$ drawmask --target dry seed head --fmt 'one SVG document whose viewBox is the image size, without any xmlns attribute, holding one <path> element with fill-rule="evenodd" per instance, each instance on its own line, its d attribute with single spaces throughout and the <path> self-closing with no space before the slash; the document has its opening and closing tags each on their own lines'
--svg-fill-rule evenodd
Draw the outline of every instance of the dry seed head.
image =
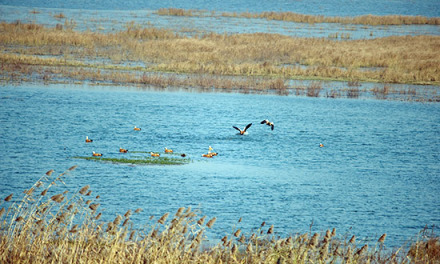
<svg viewBox="0 0 440 264">
<path fill-rule="evenodd" d="M 94 211 L 98 210 L 97 209 L 100 205 L 101 204 L 90 204 L 89 208 Z"/>
<path fill-rule="evenodd" d="M 386 233 L 384 234 L 379 238 L 378 242 L 380 243 L 384 243 L 386 237 Z"/>
<path fill-rule="evenodd" d="M 2 208 L 0 211 L 0 218 L 5 212 L 5 208 Z"/>
<path fill-rule="evenodd" d="M 80 194 L 84 195 L 90 187 L 91 186 L 87 185 L 83 187 L 82 187 L 79 192 Z"/>
<path fill-rule="evenodd" d="M 129 220 L 129 218 L 127 218 L 126 220 L 125 218 L 124 224 L 123 222 L 122 226 L 126 226 L 128 224 Z"/>
<path fill-rule="evenodd" d="M 354 244 L 355 244 L 356 238 L 354 234 L 349 241 L 349 243 Z"/>
<path fill-rule="evenodd" d="M 24 218 L 20 216 L 18 217 L 17 217 L 15 221 L 18 222 L 22 221 Z"/>
<path fill-rule="evenodd" d="M 234 243 L 231 249 L 232 256 L 233 255 L 235 255 L 237 251 L 237 247 Z"/>
<path fill-rule="evenodd" d="M 309 246 L 314 247 L 318 244 L 318 240 L 319 236 L 318 233 L 315 233 L 312 237 L 309 242 Z"/>
<path fill-rule="evenodd" d="M 91 204 L 92 201 L 91 200 L 87 200 L 86 202 L 86 206 L 87 205 Z"/>
<path fill-rule="evenodd" d="M 240 233 L 241 233 L 241 231 L 239 228 L 234 234 L 235 237 L 239 237 Z"/>
<path fill-rule="evenodd" d="M 333 228 L 331 234 L 332 237 L 336 236 L 336 228 Z"/>
<path fill-rule="evenodd" d="M 325 238 L 328 239 L 331 237 L 331 233 L 330 230 L 327 230 L 326 233 Z"/>
<path fill-rule="evenodd" d="M 66 209 L 70 211 L 73 207 L 72 203 L 71 205 L 67 206 L 69 207 Z"/>
<path fill-rule="evenodd" d="M 43 182 L 39 181 L 38 181 L 36 185 L 37 188 L 41 187 L 43 184 Z"/>
<path fill-rule="evenodd" d="M 209 228 L 213 228 L 212 227 L 214 224 L 216 220 L 216 217 L 214 217 L 210 220 L 209 220 L 206 226 Z"/>
<path fill-rule="evenodd" d="M 98 195 L 94 198 L 99 199 L 101 197 Z"/>
<path fill-rule="evenodd" d="M 206 218 L 206 216 L 204 216 L 200 219 L 199 219 L 197 223 L 200 225 L 204 225 L 203 224 Z"/>
<path fill-rule="evenodd" d="M 131 212 L 133 211 L 129 210 L 124 214 L 125 219 L 126 218 L 127 218 L 131 216 Z"/>
<path fill-rule="evenodd" d="M 12 200 L 13 194 L 11 194 L 5 198 L 4 201 L 8 201 L 7 202 Z"/>
<path fill-rule="evenodd" d="M 238 221 L 238 223 L 241 223 L 242 221 L 242 217 L 240 217 Z"/>
<path fill-rule="evenodd" d="M 55 171 L 52 169 L 46 172 L 47 177 L 48 176 L 52 176 L 50 175 Z"/>
<path fill-rule="evenodd" d="M 364 245 L 356 254 L 358 255 L 362 255 L 364 252 L 368 250 L 368 245 Z"/>
<path fill-rule="evenodd" d="M 119 225 L 121 221 L 122 217 L 119 215 L 117 215 L 113 222 L 114 225 Z"/>
<path fill-rule="evenodd" d="M 70 191 L 67 190 L 63 192 L 63 195 L 65 195 Z"/>
<path fill-rule="evenodd" d="M 90 196 L 92 192 L 93 191 L 89 190 L 86 195 L 86 196 Z"/>
<path fill-rule="evenodd" d="M 229 237 L 225 236 L 220 240 L 223 241 L 225 244 L 226 242 L 228 238 Z"/>
<path fill-rule="evenodd" d="M 267 234 L 273 234 L 274 225 L 271 225 L 271 226 L 267 232 Z"/>
<path fill-rule="evenodd" d="M 266 223 L 264 220 L 261 225 L 261 227 L 264 227 Z"/>
<path fill-rule="evenodd" d="M 52 195 L 51 200 L 52 200 L 58 203 L 60 203 L 64 200 L 64 196 L 62 194 L 58 194 L 53 196 Z"/>
<path fill-rule="evenodd" d="M 99 220 L 102 215 L 102 213 L 98 213 L 98 214 L 95 218 L 95 220 Z"/>
<path fill-rule="evenodd" d="M 135 233 L 135 231 L 131 231 L 129 238 L 129 240 L 133 240 Z"/>
<path fill-rule="evenodd" d="M 247 254 L 248 253 L 252 253 L 252 247 L 250 243 L 249 243 L 246 249 Z"/>
<path fill-rule="evenodd" d="M 41 196 L 45 196 L 47 193 L 48 189 L 46 189 L 41 192 Z"/>
<path fill-rule="evenodd" d="M 37 221 L 36 222 L 37 226 L 41 226 L 40 227 L 44 224 L 44 220 L 39 220 Z"/>
<path fill-rule="evenodd" d="M 175 215 L 177 216 L 181 216 L 181 214 L 182 214 L 184 209 L 186 209 L 184 207 L 180 207 L 177 211 Z"/>
<path fill-rule="evenodd" d="M 78 225 L 77 224 L 73 226 L 69 232 L 74 233 L 75 233 L 79 230 L 77 230 Z"/>
<path fill-rule="evenodd" d="M 244 243 L 245 243 L 246 238 L 244 237 L 246 236 L 242 235 L 241 236 L 239 240 L 239 242 Z"/>
<path fill-rule="evenodd" d="M 165 224 L 164 223 L 166 220 L 169 214 L 170 213 L 166 213 L 157 221 L 161 224 Z"/>
<path fill-rule="evenodd" d="M 188 232 L 188 227 L 186 224 L 182 231 L 183 235 L 184 234 Z"/>
<path fill-rule="evenodd" d="M 71 167 L 67 170 L 71 171 L 77 168 L 77 165 L 75 165 Z"/>
<path fill-rule="evenodd" d="M 139 208 L 135 210 L 135 213 L 139 213 L 143 210 L 140 208 Z"/>
</svg>

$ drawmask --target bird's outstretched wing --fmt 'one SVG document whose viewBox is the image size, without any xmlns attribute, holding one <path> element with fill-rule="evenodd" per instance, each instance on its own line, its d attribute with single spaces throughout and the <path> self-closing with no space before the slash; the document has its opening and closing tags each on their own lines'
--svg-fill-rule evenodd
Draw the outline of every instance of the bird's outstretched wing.
<svg viewBox="0 0 440 264">
<path fill-rule="evenodd" d="M 261 124 L 265 124 L 269 121 L 268 120 L 265 120 L 261 121 Z"/>
<path fill-rule="evenodd" d="M 241 131 L 238 127 L 234 126 L 232 127 L 239 131 L 241 132 Z"/>
<path fill-rule="evenodd" d="M 271 130 L 274 130 L 274 124 L 271 125 Z"/>
<path fill-rule="evenodd" d="M 245 132 L 250 126 L 251 128 L 252 123 L 251 123 L 247 125 L 244 130 Z"/>
</svg>

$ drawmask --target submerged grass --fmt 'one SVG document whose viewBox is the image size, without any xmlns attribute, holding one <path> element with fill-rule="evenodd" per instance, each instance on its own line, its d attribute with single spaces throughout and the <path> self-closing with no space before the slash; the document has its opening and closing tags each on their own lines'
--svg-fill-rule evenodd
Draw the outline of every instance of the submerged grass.
<svg viewBox="0 0 440 264">
<path fill-rule="evenodd" d="M 355 236 L 338 236 L 335 229 L 320 233 L 311 233 L 298 234 L 286 237 L 278 237 L 274 226 L 267 227 L 264 221 L 254 233 L 248 233 L 238 228 L 241 217 L 231 233 L 225 233 L 222 239 L 210 240 L 210 229 L 214 228 L 217 218 L 202 216 L 200 212 L 184 207 L 179 208 L 175 214 L 165 213 L 160 217 L 150 217 L 142 227 L 138 229 L 131 219 L 143 209 L 130 209 L 113 217 L 105 217 L 105 209 L 101 209 L 100 196 L 92 197 L 90 184 L 74 190 L 68 188 L 65 184 L 66 179 L 77 166 L 74 166 L 57 176 L 50 170 L 19 198 L 12 194 L 2 200 L 0 212 L 0 263 L 209 263 L 438 263 L 440 259 L 440 245 L 438 237 L 425 231 L 420 234 L 419 239 L 407 247 L 392 250 L 386 249 L 386 233 L 371 244 L 358 243 Z"/>
</svg>

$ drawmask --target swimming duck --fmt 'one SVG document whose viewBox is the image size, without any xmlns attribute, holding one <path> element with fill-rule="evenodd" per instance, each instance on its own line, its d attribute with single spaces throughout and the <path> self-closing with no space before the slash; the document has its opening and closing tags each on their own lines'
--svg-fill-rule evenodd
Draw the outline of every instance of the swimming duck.
<svg viewBox="0 0 440 264">
<path fill-rule="evenodd" d="M 129 151 L 126 149 L 121 148 L 120 147 L 119 152 L 123 153 L 127 153 Z"/>
<path fill-rule="evenodd" d="M 165 153 L 173 153 L 173 150 L 171 149 L 167 149 L 165 146 Z"/>
<path fill-rule="evenodd" d="M 211 158 L 214 156 L 210 153 L 207 154 L 202 154 L 202 157 Z"/>
<path fill-rule="evenodd" d="M 319 147 L 321 147 L 321 148 L 325 146 L 321 143 L 320 143 Z"/>
<path fill-rule="evenodd" d="M 161 154 L 157 153 L 150 152 L 151 156 L 154 157 L 160 157 L 160 155 Z"/>
<path fill-rule="evenodd" d="M 249 124 L 242 130 L 235 126 L 232 127 L 234 128 L 240 132 L 240 135 L 244 135 L 249 127 L 253 124 L 251 123 Z"/>
<path fill-rule="evenodd" d="M 135 126 L 134 129 L 136 131 L 140 131 L 142 129 Z"/>
<path fill-rule="evenodd" d="M 92 154 L 94 156 L 102 156 L 102 154 L 101 153 L 97 153 L 93 151 Z"/>
<path fill-rule="evenodd" d="M 88 143 L 94 142 L 93 141 L 93 140 L 88 138 L 88 136 L 86 136 L 86 138 L 85 142 Z"/>
<path fill-rule="evenodd" d="M 271 130 L 274 130 L 274 123 L 269 121 L 270 120 L 264 119 L 266 120 L 261 121 L 261 124 L 265 124 L 269 126 L 271 126 Z"/>
</svg>

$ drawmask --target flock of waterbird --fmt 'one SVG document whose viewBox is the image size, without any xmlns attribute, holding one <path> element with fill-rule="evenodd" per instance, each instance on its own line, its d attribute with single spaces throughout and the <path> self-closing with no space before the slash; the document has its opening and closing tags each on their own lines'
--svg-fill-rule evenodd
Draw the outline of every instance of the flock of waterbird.
<svg viewBox="0 0 440 264">
<path fill-rule="evenodd" d="M 235 129 L 239 131 L 238 135 L 243 135 L 247 134 L 247 130 L 252 126 L 252 123 L 247 124 L 243 129 L 241 129 L 235 126 L 231 126 Z M 217 152 L 213 152 L 213 147 L 209 146 L 207 154 L 202 154 L 202 157 L 211 158 L 218 155 L 218 153 Z M 264 124 L 270 127 L 273 132 L 274 128 L 274 123 L 266 119 L 262 121 L 261 120 L 260 124 Z M 160 157 L 160 153 L 154 152 L 150 152 L 151 157 Z M 103 154 L 101 153 L 97 153 L 93 150 L 92 155 L 92 156 L 99 157 L 103 156 Z M 173 153 L 173 150 L 166 147 L 165 146 L 164 153 Z M 128 151 L 129 150 L 123 148 L 119 148 L 119 152 L 122 153 L 127 153 Z M 85 143 L 89 143 L 93 142 L 93 140 L 88 138 L 88 136 L 86 136 Z M 141 128 L 140 128 L 136 126 L 135 125 L 133 130 L 137 131 L 141 131 Z M 321 143 L 320 143 L 319 147 L 323 147 L 325 146 Z M 185 154 L 181 154 L 182 158 L 183 157 L 187 156 Z"/>
</svg>

